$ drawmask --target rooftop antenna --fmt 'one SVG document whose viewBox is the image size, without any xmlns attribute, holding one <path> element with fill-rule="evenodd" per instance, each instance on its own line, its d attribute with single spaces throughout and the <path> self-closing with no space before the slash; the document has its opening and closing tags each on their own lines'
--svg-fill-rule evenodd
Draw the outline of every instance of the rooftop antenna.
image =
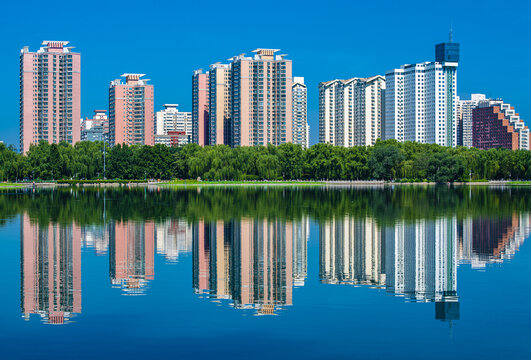
<svg viewBox="0 0 531 360">
<path fill-rule="evenodd" d="M 452 43 L 453 41 L 453 32 L 452 23 L 450 27 L 449 38 L 449 42 Z"/>
</svg>

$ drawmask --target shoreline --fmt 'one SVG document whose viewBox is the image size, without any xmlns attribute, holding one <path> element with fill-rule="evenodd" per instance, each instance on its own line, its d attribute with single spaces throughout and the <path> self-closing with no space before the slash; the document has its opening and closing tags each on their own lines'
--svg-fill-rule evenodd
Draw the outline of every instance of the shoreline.
<svg viewBox="0 0 531 360">
<path fill-rule="evenodd" d="M 166 182 L 162 181 L 160 182 L 120 182 L 90 183 L 73 183 L 75 184 L 50 182 L 46 183 L 0 183 L 0 189 L 17 189 L 40 188 L 75 187 L 102 187 L 106 188 L 119 187 L 166 187 L 170 188 L 175 187 L 247 187 L 251 186 L 262 187 L 281 187 L 304 186 L 339 187 L 372 187 L 407 186 L 494 186 L 531 186 L 531 181 L 499 181 L 477 182 L 457 182 L 444 184 L 440 184 L 433 182 L 398 182 L 376 181 L 192 181 Z"/>
</svg>

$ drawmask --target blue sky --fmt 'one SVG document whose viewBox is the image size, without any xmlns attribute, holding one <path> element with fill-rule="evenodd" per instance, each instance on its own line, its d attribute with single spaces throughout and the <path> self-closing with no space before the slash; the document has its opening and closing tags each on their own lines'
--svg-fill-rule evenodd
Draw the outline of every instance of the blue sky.
<svg viewBox="0 0 531 360">
<path fill-rule="evenodd" d="M 276 1 L 259 2 L 235 0 L 229 1 L 90 1 L 48 1 L 10 1 L 2 6 L 0 29 L 4 35 L 0 65 L 5 70 L 0 91 L 2 133 L 0 139 L 9 144 L 18 144 L 19 122 L 19 51 L 25 45 L 36 51 L 43 40 L 66 40 L 82 54 L 82 117 L 91 116 L 93 109 L 108 108 L 108 83 L 125 72 L 145 73 L 155 86 L 155 111 L 161 109 L 164 103 L 178 103 L 183 111 L 191 111 L 191 77 L 192 71 L 241 53 L 249 53 L 259 47 L 280 49 L 292 59 L 294 76 L 304 76 L 309 89 L 308 110 L 312 144 L 318 141 L 318 82 L 339 78 L 362 77 L 381 74 L 402 64 L 434 60 L 434 44 L 447 40 L 451 23 L 454 30 L 454 41 L 461 43 L 461 60 L 458 72 L 458 93 L 465 97 L 472 93 L 482 93 L 511 102 L 527 124 L 531 124 L 531 71 L 531 1 L 410 1 L 406 3 L 394 1 Z"/>
</svg>

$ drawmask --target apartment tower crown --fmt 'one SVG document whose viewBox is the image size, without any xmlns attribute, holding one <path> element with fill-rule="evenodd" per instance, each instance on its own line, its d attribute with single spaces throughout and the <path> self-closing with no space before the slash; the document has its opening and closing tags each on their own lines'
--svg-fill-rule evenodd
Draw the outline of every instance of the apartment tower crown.
<svg viewBox="0 0 531 360">
<path fill-rule="evenodd" d="M 127 73 L 125 73 L 120 76 L 126 78 L 126 84 L 129 85 L 134 85 L 139 83 L 141 77 L 145 76 L 145 74 Z M 143 79 L 142 81 L 147 81 L 147 79 Z"/>
</svg>

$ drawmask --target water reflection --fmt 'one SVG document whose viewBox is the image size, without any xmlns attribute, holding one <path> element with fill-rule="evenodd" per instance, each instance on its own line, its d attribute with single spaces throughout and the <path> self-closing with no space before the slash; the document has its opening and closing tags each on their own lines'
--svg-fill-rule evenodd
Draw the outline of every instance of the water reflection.
<svg viewBox="0 0 531 360">
<path fill-rule="evenodd" d="M 129 213 L 131 206 L 105 204 L 106 192 L 41 194 L 42 198 L 32 200 L 25 196 L 6 203 L 9 211 L 21 213 L 21 310 L 25 319 L 36 313 L 47 324 L 65 324 L 81 311 L 81 262 L 82 248 L 99 256 L 108 256 L 110 286 L 119 289 L 113 293 L 125 295 L 150 295 L 150 285 L 155 280 L 155 257 L 160 256 L 162 263 L 174 264 L 190 253 L 193 291 L 199 297 L 257 315 L 277 315 L 296 302 L 293 289 L 300 286 L 302 295 L 308 276 L 308 261 L 318 262 L 318 277 L 325 297 L 328 286 L 367 286 L 409 301 L 434 303 L 435 319 L 446 321 L 460 319 L 458 265 L 466 264 L 481 270 L 489 264 L 500 264 L 513 257 L 530 233 L 531 215 L 512 200 L 513 194 L 504 192 L 479 193 L 478 207 L 458 193 L 445 198 L 445 209 L 431 210 L 424 217 L 414 210 L 415 196 L 407 193 L 368 192 L 363 194 L 377 204 L 389 203 L 379 212 L 366 203 L 358 192 L 346 193 L 315 190 L 316 194 L 308 194 L 312 201 L 308 202 L 298 193 L 271 191 L 247 192 L 233 194 L 221 192 L 147 193 L 118 194 L 137 207 L 145 206 L 145 214 Z M 308 244 L 312 220 L 318 226 L 318 258 L 308 260 Z M 251 206 L 253 198 L 271 207 L 271 211 L 262 212 Z M 229 206 L 232 200 L 246 206 L 244 210 Z M 165 207 L 180 203 L 175 211 L 170 216 Z M 210 210 L 221 203 L 227 212 Z M 79 202 L 89 209 L 88 215 L 80 209 Z M 429 208 L 422 201 L 417 207 Z M 497 210 L 488 204 L 499 203 Z M 153 196 L 157 205 L 148 203 Z M 271 214 L 276 208 L 278 216 Z"/>
<path fill-rule="evenodd" d="M 90 225 L 81 227 L 81 238 L 83 242 L 83 247 L 89 249 L 93 249 L 98 256 L 102 256 L 107 254 L 109 245 L 109 232 L 107 226 Z"/>
<path fill-rule="evenodd" d="M 373 286 L 377 288 L 385 288 L 387 292 L 404 297 L 409 300 L 424 302 L 436 302 L 436 319 L 459 319 L 459 306 L 457 293 L 456 218 L 444 218 L 433 221 L 419 220 L 412 223 L 401 221 L 392 226 L 380 227 L 372 218 L 358 219 L 349 216 L 321 224 L 320 231 L 320 277 L 323 282 L 333 284 L 356 284 Z"/>
<path fill-rule="evenodd" d="M 110 267 L 109 271 L 112 285 L 117 288 L 121 288 L 124 294 L 133 295 L 139 295 L 144 294 L 149 280 L 153 280 L 154 276 L 154 251 L 155 247 L 154 238 L 154 231 L 155 227 L 153 222 L 147 221 L 143 223 L 131 221 L 115 221 L 110 223 L 109 227 L 110 237 L 110 249 L 109 253 Z"/>
<path fill-rule="evenodd" d="M 457 264 L 470 264 L 477 269 L 483 267 L 488 263 L 497 263 L 512 258 L 525 239 L 530 235 L 530 214 L 516 214 L 508 217 L 491 217 L 469 218 L 459 221 L 454 217 L 448 217 L 432 220 L 420 219 L 412 222 L 401 220 L 392 225 L 379 226 L 374 219 L 346 216 L 321 223 L 319 228 L 320 252 L 320 278 L 322 283 L 336 284 L 364 285 L 385 290 L 391 294 L 404 297 L 407 301 L 422 302 L 435 302 L 435 318 L 439 320 L 459 320 L 459 298 L 457 294 Z"/>
<path fill-rule="evenodd" d="M 22 312 L 25 319 L 29 320 L 31 314 L 37 314 L 46 322 L 50 324 L 62 324 L 67 322 L 77 313 L 81 313 L 81 259 L 80 228 L 74 224 L 62 225 L 50 223 L 42 225 L 32 221 L 25 213 L 21 220 L 21 274 Z"/>
<path fill-rule="evenodd" d="M 178 261 L 180 255 L 192 252 L 192 227 L 185 219 L 170 219 L 158 224 L 155 224 L 155 238 L 157 253 L 164 256 L 168 263 L 174 263 Z"/>
<path fill-rule="evenodd" d="M 244 218 L 238 221 L 228 221 L 206 222 L 201 220 L 194 229 L 193 279 L 195 292 L 213 299 L 230 299 L 236 309 L 255 309 L 257 315 L 272 315 L 285 306 L 292 305 L 293 286 L 303 286 L 306 277 L 307 247 L 309 220 L 306 218 L 298 222 L 287 222 L 276 220 Z"/>
<path fill-rule="evenodd" d="M 458 225 L 459 252 L 460 262 L 471 264 L 473 268 L 484 268 L 487 263 L 501 263 L 505 260 L 510 259 L 514 256 L 524 241 L 530 235 L 531 217 L 525 213 L 519 214 L 515 213 L 511 216 L 484 216 L 476 218 L 468 218 Z"/>
</svg>

